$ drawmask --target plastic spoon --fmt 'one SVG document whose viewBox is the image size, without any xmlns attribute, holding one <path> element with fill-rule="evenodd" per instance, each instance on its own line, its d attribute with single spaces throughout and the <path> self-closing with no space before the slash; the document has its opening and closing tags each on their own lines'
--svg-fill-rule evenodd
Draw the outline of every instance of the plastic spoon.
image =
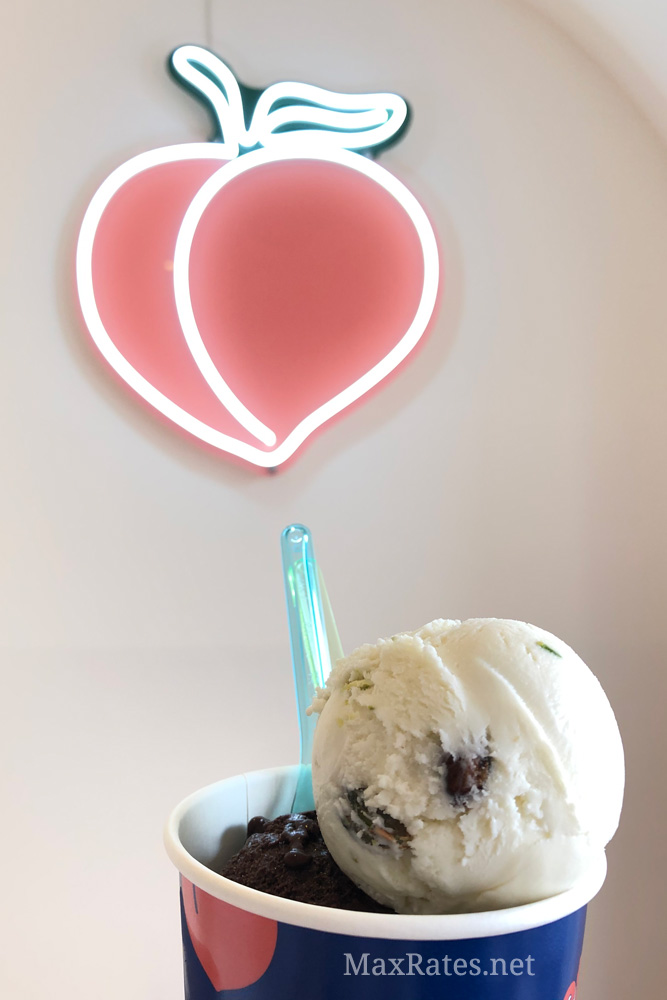
<svg viewBox="0 0 667 1000">
<path fill-rule="evenodd" d="M 300 735 L 300 769 L 291 812 L 303 812 L 314 808 L 311 770 L 312 748 L 316 717 L 307 715 L 306 710 L 312 702 L 317 688 L 323 686 L 331 669 L 332 662 L 342 656 L 341 645 L 328 597 L 315 559 L 310 531 L 304 525 L 294 524 L 284 528 L 281 537 L 282 560 Z"/>
</svg>

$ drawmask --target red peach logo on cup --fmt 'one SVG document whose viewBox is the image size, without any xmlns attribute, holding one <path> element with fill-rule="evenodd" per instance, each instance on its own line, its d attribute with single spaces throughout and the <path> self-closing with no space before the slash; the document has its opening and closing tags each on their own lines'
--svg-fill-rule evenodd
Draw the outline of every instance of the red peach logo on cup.
<svg viewBox="0 0 667 1000">
<path fill-rule="evenodd" d="M 276 921 L 242 910 L 199 889 L 182 875 L 181 882 L 182 896 L 188 931 L 194 949 L 208 977 L 216 991 L 241 989 L 257 981 L 267 970 L 276 948 L 278 925 Z"/>
<path fill-rule="evenodd" d="M 372 156 L 401 137 L 409 114 L 404 99 L 391 93 L 342 94 L 299 83 L 277 83 L 262 91 L 242 87 L 220 58 L 198 46 L 185 45 L 171 55 L 171 72 L 213 113 L 216 129 L 213 141 L 171 145 L 140 154 L 113 171 L 96 192 L 83 218 L 77 249 L 77 283 L 83 318 L 97 347 L 119 376 L 155 410 L 205 443 L 256 466 L 273 469 L 290 458 L 311 434 L 386 378 L 414 350 L 432 318 L 438 291 L 438 250 L 433 230 L 420 203 L 396 177 L 377 164 Z"/>
<path fill-rule="evenodd" d="M 573 981 L 568 988 L 565 995 L 564 1000 L 577 1000 L 577 981 Z"/>
</svg>

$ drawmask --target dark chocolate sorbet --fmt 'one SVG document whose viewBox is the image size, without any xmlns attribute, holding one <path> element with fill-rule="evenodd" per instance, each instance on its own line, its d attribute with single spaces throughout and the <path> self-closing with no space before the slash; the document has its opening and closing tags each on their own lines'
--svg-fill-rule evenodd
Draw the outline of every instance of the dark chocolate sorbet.
<svg viewBox="0 0 667 1000">
<path fill-rule="evenodd" d="M 351 910 L 377 912 L 392 912 L 363 893 L 338 867 L 331 856 L 321 835 L 315 811 L 281 816 L 272 821 L 260 816 L 249 820 L 246 845 L 221 868 L 220 874 L 234 881 L 264 892 L 302 902 Z"/>
</svg>

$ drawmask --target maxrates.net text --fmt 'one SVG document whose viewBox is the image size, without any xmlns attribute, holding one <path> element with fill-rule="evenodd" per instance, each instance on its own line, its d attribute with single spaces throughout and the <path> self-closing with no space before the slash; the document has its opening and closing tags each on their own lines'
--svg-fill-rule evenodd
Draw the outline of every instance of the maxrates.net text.
<svg viewBox="0 0 667 1000">
<path fill-rule="evenodd" d="M 492 958 L 483 960 L 476 958 L 452 958 L 447 955 L 440 958 L 432 957 L 424 958 L 420 953 L 408 953 L 399 957 L 373 957 L 368 951 L 354 957 L 351 953 L 344 953 L 344 975 L 365 976 L 519 976 L 527 975 L 534 976 L 534 957 L 529 955 L 524 958 L 517 957 L 512 959 Z"/>
</svg>

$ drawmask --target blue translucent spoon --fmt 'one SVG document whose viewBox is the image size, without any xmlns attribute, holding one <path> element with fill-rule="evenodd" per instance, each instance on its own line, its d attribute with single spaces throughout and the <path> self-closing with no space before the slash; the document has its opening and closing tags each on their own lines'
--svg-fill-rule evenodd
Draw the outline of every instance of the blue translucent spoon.
<svg viewBox="0 0 667 1000">
<path fill-rule="evenodd" d="M 300 769 L 291 812 L 303 812 L 314 808 L 311 769 L 312 750 L 316 716 L 307 716 L 306 710 L 312 702 L 317 688 L 324 686 L 333 662 L 342 656 L 340 641 L 326 591 L 315 560 L 311 535 L 306 526 L 294 524 L 285 528 L 281 536 L 282 560 L 300 735 Z"/>
</svg>

